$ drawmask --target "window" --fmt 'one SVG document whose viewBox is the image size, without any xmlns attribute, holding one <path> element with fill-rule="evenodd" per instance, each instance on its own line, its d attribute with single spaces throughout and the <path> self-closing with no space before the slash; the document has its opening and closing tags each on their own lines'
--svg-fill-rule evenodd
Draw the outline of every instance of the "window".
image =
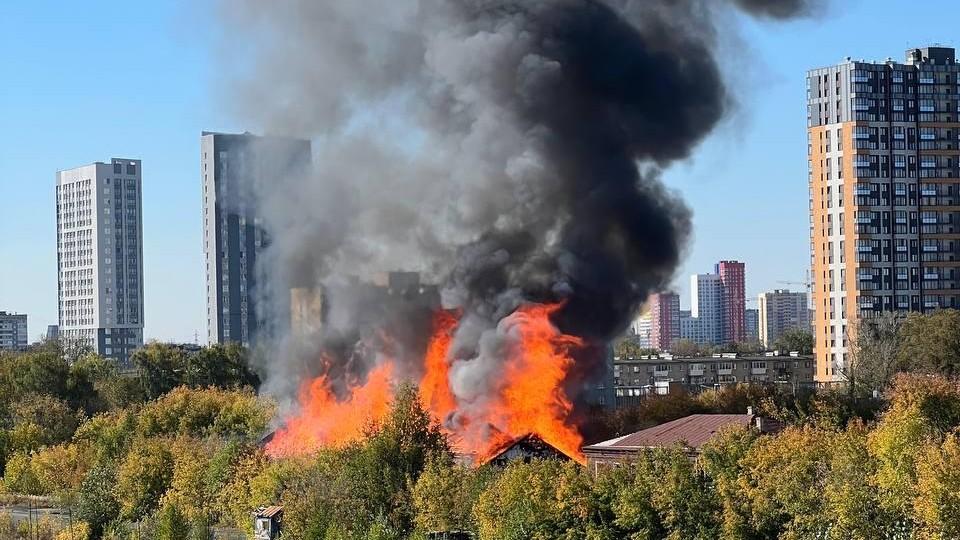
<svg viewBox="0 0 960 540">
<path fill-rule="evenodd" d="M 126 167 L 126 171 L 128 175 L 136 175 L 137 173 L 136 168 L 136 164 L 132 163 L 128 163 Z"/>
<path fill-rule="evenodd" d="M 116 174 L 121 174 L 122 172 L 122 164 L 120 163 L 114 163 L 113 166 L 113 172 Z"/>
</svg>

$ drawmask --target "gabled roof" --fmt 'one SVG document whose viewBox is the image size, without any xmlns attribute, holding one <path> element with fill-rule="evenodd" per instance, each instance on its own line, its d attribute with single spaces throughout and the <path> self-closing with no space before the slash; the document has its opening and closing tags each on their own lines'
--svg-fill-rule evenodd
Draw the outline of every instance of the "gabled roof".
<svg viewBox="0 0 960 540">
<path fill-rule="evenodd" d="M 514 459 L 528 460 L 532 458 L 546 458 L 569 459 L 571 458 L 555 447 L 546 442 L 536 434 L 530 433 L 523 436 L 505 442 L 491 452 L 491 456 L 480 465 L 491 463 L 495 465 L 503 465 Z"/>
<path fill-rule="evenodd" d="M 281 514 L 283 511 L 283 506 L 270 506 L 265 508 L 257 513 L 257 517 L 266 518 L 272 518 L 278 514 Z"/>
<path fill-rule="evenodd" d="M 681 444 L 694 451 L 708 441 L 722 428 L 733 425 L 737 425 L 746 427 L 752 425 L 754 416 L 746 414 L 695 414 L 630 434 L 583 447 L 584 452 L 629 452 L 646 448 L 665 447 Z"/>
</svg>

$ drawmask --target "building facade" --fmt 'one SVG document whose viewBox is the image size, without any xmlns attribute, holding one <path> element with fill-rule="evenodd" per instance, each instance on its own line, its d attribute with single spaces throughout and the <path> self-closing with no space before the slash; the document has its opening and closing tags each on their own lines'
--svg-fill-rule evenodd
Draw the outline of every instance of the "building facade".
<svg viewBox="0 0 960 540">
<path fill-rule="evenodd" d="M 649 309 L 632 322 L 630 331 L 632 335 L 632 339 L 638 347 L 645 348 L 652 348 L 652 314 Z"/>
<path fill-rule="evenodd" d="M 688 338 L 698 343 L 705 344 L 721 344 L 723 339 L 723 301 L 722 282 L 718 274 L 696 274 L 691 276 L 690 286 L 691 304 L 690 316 L 693 320 L 689 327 L 692 331 L 692 335 Z"/>
<path fill-rule="evenodd" d="M 109 164 L 99 162 L 57 173 L 56 195 L 59 315 L 59 337 L 87 345 L 100 355 L 128 366 L 131 353 L 143 343 L 144 312 L 143 307 L 142 218 L 142 173 L 140 160 L 113 158 Z"/>
<path fill-rule="evenodd" d="M 26 314 L 9 313 L 5 311 L 0 311 L 0 351 L 15 351 L 24 349 L 28 344 L 28 318 Z"/>
<path fill-rule="evenodd" d="M 671 292 L 655 293 L 649 297 L 648 302 L 650 321 L 649 347 L 663 351 L 669 350 L 674 342 L 680 338 L 680 310 L 679 295 Z"/>
<path fill-rule="evenodd" d="M 810 324 L 807 294 L 803 292 L 794 292 L 780 289 L 758 295 L 759 333 L 761 343 L 767 348 L 771 348 L 776 340 L 785 332 L 792 330 L 809 330 Z"/>
<path fill-rule="evenodd" d="M 270 239 L 257 210 L 258 189 L 266 189 L 275 180 L 307 172 L 311 162 L 311 146 L 309 141 L 258 136 L 250 134 L 230 134 L 203 132 L 201 136 L 201 171 L 203 190 L 203 219 L 207 306 L 208 343 L 236 342 L 249 346 L 265 324 L 264 317 L 258 315 L 255 299 L 261 291 L 257 291 L 257 259 Z M 275 291 L 276 299 L 289 299 L 291 291 Z M 290 308 L 278 310 L 275 315 L 289 317 Z"/>
<path fill-rule="evenodd" d="M 875 317 L 885 311 L 929 311 L 947 307 L 960 307 L 960 138 L 960 71 L 953 48 L 930 47 L 908 50 L 905 62 L 867 62 L 848 59 L 838 65 L 812 70 L 807 73 L 811 264 L 813 275 L 814 332 L 818 382 L 827 383 L 841 380 L 849 362 L 848 348 L 858 323 Z"/>
<path fill-rule="evenodd" d="M 759 314 L 758 309 L 749 308 L 744 310 L 744 321 L 746 337 L 746 341 L 753 343 L 760 341 L 759 332 Z"/>
<path fill-rule="evenodd" d="M 746 340 L 745 321 L 745 264 L 737 261 L 721 261 L 715 265 L 715 274 L 719 276 L 721 284 L 721 323 L 722 343 L 738 343 Z"/>
<path fill-rule="evenodd" d="M 649 395 L 669 393 L 674 387 L 690 391 L 737 383 L 756 383 L 784 385 L 785 389 L 795 390 L 800 387 L 814 385 L 814 357 L 784 352 L 777 353 L 769 352 L 758 355 L 740 355 L 736 353 L 715 354 L 708 357 L 675 357 L 669 354 L 651 355 L 638 358 L 615 358 L 613 366 L 615 395 L 618 405 L 624 405 Z"/>
</svg>

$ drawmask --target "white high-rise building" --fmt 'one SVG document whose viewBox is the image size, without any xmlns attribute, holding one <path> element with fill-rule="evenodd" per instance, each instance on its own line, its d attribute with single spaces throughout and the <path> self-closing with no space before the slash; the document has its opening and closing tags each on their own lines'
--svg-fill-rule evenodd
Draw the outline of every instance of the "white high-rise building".
<svg viewBox="0 0 960 540">
<path fill-rule="evenodd" d="M 127 366 L 132 352 L 143 344 L 143 294 L 141 160 L 113 158 L 110 163 L 97 163 L 58 172 L 56 189 L 59 309 L 59 338 L 85 343 L 102 356 Z"/>
<path fill-rule="evenodd" d="M 690 288 L 691 300 L 691 317 L 696 319 L 696 338 L 693 340 L 699 343 L 719 344 L 723 342 L 723 288 L 721 277 L 717 274 L 696 274 L 691 276 Z"/>
</svg>

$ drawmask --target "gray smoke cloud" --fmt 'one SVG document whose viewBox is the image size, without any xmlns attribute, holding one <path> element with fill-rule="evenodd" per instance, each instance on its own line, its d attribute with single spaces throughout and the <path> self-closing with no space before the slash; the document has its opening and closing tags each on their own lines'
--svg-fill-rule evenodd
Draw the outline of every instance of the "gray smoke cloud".
<svg viewBox="0 0 960 540">
<path fill-rule="evenodd" d="M 690 210 L 659 181 L 662 169 L 687 157 L 724 116 L 731 103 L 715 53 L 718 11 L 733 8 L 764 18 L 782 19 L 810 12 L 810 3 L 800 0 L 346 0 L 236 0 L 221 4 L 227 42 L 236 53 L 230 78 L 243 119 L 266 133 L 311 138 L 315 145 L 314 169 L 309 177 L 279 177 L 260 184 L 255 197 L 272 242 L 261 260 L 271 301 L 293 286 L 325 287 L 328 324 L 316 337 L 325 350 L 340 350 L 340 365 L 352 360 L 371 306 L 347 281 L 389 269 L 417 270 L 442 287 L 443 306 L 463 310 L 455 344 L 452 387 L 465 404 L 481 398 L 494 385 L 511 336 L 502 321 L 524 302 L 564 302 L 552 320 L 563 331 L 583 338 L 587 345 L 578 357 L 574 377 L 582 381 L 595 372 L 606 341 L 623 331 L 649 293 L 668 285 L 690 234 Z M 293 390 L 317 355 L 318 340 L 287 340 L 281 353 L 271 357 L 266 389 L 279 394 Z M 408 333 L 426 338 L 426 320 L 399 317 L 417 330 Z"/>
</svg>

